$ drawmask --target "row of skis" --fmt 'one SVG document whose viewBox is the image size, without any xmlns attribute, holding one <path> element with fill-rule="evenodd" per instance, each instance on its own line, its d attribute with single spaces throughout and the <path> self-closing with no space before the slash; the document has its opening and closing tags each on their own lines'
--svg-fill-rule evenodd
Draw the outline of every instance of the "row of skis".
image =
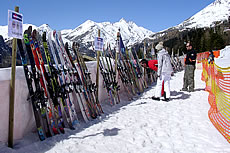
<svg viewBox="0 0 230 153">
<path fill-rule="evenodd" d="M 60 32 L 52 31 L 48 33 L 43 32 L 42 36 L 34 29 L 33 31 L 31 26 L 24 32 L 24 40 L 17 39 L 18 48 L 21 58 L 27 83 L 28 89 L 36 123 L 37 131 L 40 140 L 44 140 L 48 137 L 65 132 L 65 128 L 75 129 L 75 125 L 79 124 L 82 121 L 87 122 L 99 116 L 104 112 L 98 98 L 98 87 L 91 81 L 91 75 L 81 54 L 79 51 L 80 45 L 74 41 L 71 46 L 67 43 L 64 44 Z M 103 85 L 106 90 L 111 106 L 120 103 L 120 99 L 119 94 L 120 86 L 118 82 L 118 77 L 121 81 L 122 86 L 130 99 L 134 96 L 143 92 L 151 83 L 156 81 L 156 73 L 150 70 L 146 71 L 141 68 L 137 54 L 131 50 L 126 49 L 124 46 L 119 31 L 117 37 L 117 47 L 116 52 L 112 51 L 109 46 L 102 52 L 97 51 L 98 57 L 98 68 L 103 78 Z M 29 60 L 30 66 L 27 65 Z M 97 83 L 99 78 L 98 77 L 96 81 Z"/>
<path fill-rule="evenodd" d="M 64 128 L 74 129 L 74 125 L 79 124 L 79 116 L 86 122 L 99 116 L 103 111 L 96 95 L 96 85 L 91 81 L 90 74 L 81 55 L 78 51 L 80 46 L 76 43 L 72 44 L 71 53 L 67 42 L 64 46 L 60 32 L 53 31 L 48 33 L 48 36 L 45 31 L 41 37 L 36 30 L 32 31 L 32 27 L 29 27 L 24 33 L 24 37 L 23 41 L 19 39 L 17 41 L 18 47 L 20 54 L 28 87 L 30 98 L 32 105 L 36 123 L 37 130 L 40 140 L 44 140 L 48 137 L 61 133 L 65 133 Z M 41 48 L 44 49 L 45 58 L 43 58 Z M 30 67 L 27 66 L 27 56 L 30 62 Z M 75 64 L 72 57 L 74 54 L 77 64 Z M 77 114 L 76 110 L 80 110 L 80 115 Z"/>
</svg>

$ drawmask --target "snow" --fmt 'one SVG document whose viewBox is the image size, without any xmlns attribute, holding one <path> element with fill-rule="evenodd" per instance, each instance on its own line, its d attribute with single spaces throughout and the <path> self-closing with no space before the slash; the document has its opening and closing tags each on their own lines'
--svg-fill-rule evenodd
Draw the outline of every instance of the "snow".
<svg viewBox="0 0 230 153">
<path fill-rule="evenodd" d="M 69 40 L 70 41 L 77 41 L 77 39 L 81 38 L 83 43 L 92 42 L 97 35 L 98 37 L 98 29 L 100 29 L 101 35 L 106 45 L 109 42 L 114 42 L 110 44 L 112 48 L 115 47 L 116 34 L 117 34 L 119 27 L 121 30 L 121 34 L 123 38 L 124 42 L 124 44 L 128 46 L 133 44 L 137 42 L 140 42 L 147 37 L 148 37 L 153 34 L 153 32 L 142 27 L 137 26 L 134 22 L 130 21 L 127 21 L 123 18 L 118 22 L 113 23 L 107 22 L 98 23 L 90 20 L 85 21 L 85 22 L 73 30 L 66 31 L 62 32 L 62 36 Z"/>
<path fill-rule="evenodd" d="M 24 71 L 22 66 L 18 66 L 16 67 L 15 90 L 15 110 L 14 127 L 15 125 L 14 132 L 14 140 L 22 139 L 24 136 L 34 130 L 35 130 L 35 122 L 34 115 L 32 109 L 31 103 L 28 99 L 28 90 L 25 78 Z M 4 68 L 0 69 L 0 97 L 1 101 L 0 114 L 1 118 L 5 118 L 0 120 L 0 142 L 7 142 L 8 137 L 9 105 L 9 96 L 10 86 L 11 72 L 11 68 Z M 99 82 L 99 93 L 98 98 L 101 103 L 104 103 L 104 101 L 108 101 L 108 95 L 106 94 L 106 90 L 103 86 L 103 78 L 100 73 Z M 95 60 L 91 62 L 86 62 L 89 71 L 91 72 L 91 77 L 93 82 L 96 82 L 96 68 L 97 64 Z M 121 99 L 127 99 L 127 95 L 125 94 L 123 86 L 121 86 L 120 95 Z M 75 98 L 74 102 L 77 102 L 75 95 L 73 98 L 74 100 Z M 119 78 L 118 83 L 121 84 L 121 80 Z M 78 109 L 75 111 L 80 112 L 79 108 L 75 108 Z"/>
<path fill-rule="evenodd" d="M 0 33 L 3 37 L 5 39 L 9 38 L 8 37 L 8 26 L 0 26 Z"/>
<path fill-rule="evenodd" d="M 213 26 L 213 23 L 217 21 L 220 21 L 227 20 L 230 12 L 230 4 L 229 0 L 215 0 L 215 1 L 203 9 L 187 20 L 178 25 L 177 26 L 177 27 L 190 28 L 195 28 L 193 27 L 199 28 Z"/>
<path fill-rule="evenodd" d="M 220 54 L 219 58 L 215 59 L 216 66 L 217 64 L 219 67 L 226 68 L 230 67 L 230 60 L 229 62 L 230 56 L 230 46 L 226 46 L 224 49 L 220 50 Z"/>
<path fill-rule="evenodd" d="M 201 81 L 201 76 L 202 70 L 195 70 L 195 92 L 190 93 L 186 92 L 181 92 L 183 76 L 184 72 L 177 73 L 172 77 L 171 84 L 171 101 L 168 102 L 151 100 L 150 98 L 153 94 L 155 86 L 151 86 L 146 92 L 130 101 L 121 101 L 121 103 L 112 107 L 108 104 L 104 104 L 103 106 L 105 113 L 99 118 L 87 123 L 81 123 L 77 125 L 77 129 L 72 131 L 66 128 L 66 133 L 51 137 L 42 142 L 38 140 L 36 133 L 31 133 L 22 139 L 15 142 L 14 149 L 7 148 L 5 144 L 1 144 L 0 148 L 0 152 L 9 153 L 7 152 L 28 153 L 44 152 L 51 153 L 71 153 L 75 152 L 82 153 L 88 152 L 93 153 L 124 152 L 133 152 L 137 153 L 148 152 L 171 153 L 229 153 L 230 149 L 229 144 L 223 136 L 217 131 L 208 118 L 208 111 L 210 107 L 208 100 L 208 92 L 204 91 L 205 83 Z"/>
<path fill-rule="evenodd" d="M 166 34 L 168 30 L 173 29 L 178 29 L 181 31 L 190 29 L 194 28 L 198 28 L 213 27 L 221 23 L 225 20 L 229 20 L 228 19 L 230 12 L 230 1 L 228 0 L 216 0 L 210 4 L 192 16 L 186 20 L 181 23 L 177 25 L 158 32 L 151 36 L 150 35 L 150 39 L 156 39 L 159 37 L 161 37 Z"/>
</svg>

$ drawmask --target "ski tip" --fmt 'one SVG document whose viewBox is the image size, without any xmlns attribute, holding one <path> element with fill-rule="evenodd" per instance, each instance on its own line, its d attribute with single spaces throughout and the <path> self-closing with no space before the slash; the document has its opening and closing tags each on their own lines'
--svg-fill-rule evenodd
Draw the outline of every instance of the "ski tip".
<svg viewBox="0 0 230 153">
<path fill-rule="evenodd" d="M 42 38 L 43 42 L 46 42 L 46 32 L 43 32 Z"/>
<path fill-rule="evenodd" d="M 74 130 L 76 129 L 72 126 L 68 127 L 72 130 Z"/>
<path fill-rule="evenodd" d="M 59 130 L 63 135 L 65 132 L 64 128 L 60 127 Z"/>
<path fill-rule="evenodd" d="M 56 135 L 60 133 L 58 131 L 57 128 L 53 127 L 52 129 L 54 134 Z"/>
<path fill-rule="evenodd" d="M 74 120 L 72 123 L 72 125 L 75 125 L 79 123 L 79 121 L 78 120 Z"/>
</svg>

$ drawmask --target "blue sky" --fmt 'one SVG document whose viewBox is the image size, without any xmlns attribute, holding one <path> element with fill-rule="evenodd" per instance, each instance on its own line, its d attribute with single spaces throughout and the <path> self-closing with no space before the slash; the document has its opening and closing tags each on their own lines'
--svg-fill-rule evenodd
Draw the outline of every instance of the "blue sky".
<svg viewBox="0 0 230 153">
<path fill-rule="evenodd" d="M 73 29 L 83 23 L 87 20 L 91 20 L 97 22 L 103 22 L 108 21 L 113 23 L 118 21 L 122 18 L 128 21 L 133 21 L 139 26 L 141 26 L 154 32 L 157 32 L 178 24 L 190 17 L 214 1 L 215 0 L 146 0 L 79 0 L 12 0 L 1 0 L 0 11 L 0 25 L 7 25 L 8 9 L 14 10 L 15 6 L 19 6 L 20 10 L 19 10 L 23 15 L 24 19 L 24 23 L 28 23 L 33 24 L 37 26 L 44 24 L 48 24 L 53 29 L 59 30 L 68 29 Z"/>
</svg>

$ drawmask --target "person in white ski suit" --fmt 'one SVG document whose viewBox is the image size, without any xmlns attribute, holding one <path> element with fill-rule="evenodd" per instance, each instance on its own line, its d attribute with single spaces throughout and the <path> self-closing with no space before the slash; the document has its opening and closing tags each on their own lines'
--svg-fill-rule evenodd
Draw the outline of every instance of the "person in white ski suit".
<svg viewBox="0 0 230 153">
<path fill-rule="evenodd" d="M 157 56 L 158 64 L 157 76 L 158 76 L 157 80 L 157 84 L 155 90 L 155 96 L 152 97 L 152 99 L 156 100 L 160 100 L 162 89 L 162 85 L 164 81 L 164 90 L 166 94 L 164 97 L 165 97 L 164 101 L 169 101 L 170 95 L 170 83 L 171 75 L 173 71 L 173 68 L 172 68 L 170 56 L 166 50 L 164 49 L 163 42 L 159 42 L 156 46 L 156 49 L 158 52 Z"/>
</svg>

